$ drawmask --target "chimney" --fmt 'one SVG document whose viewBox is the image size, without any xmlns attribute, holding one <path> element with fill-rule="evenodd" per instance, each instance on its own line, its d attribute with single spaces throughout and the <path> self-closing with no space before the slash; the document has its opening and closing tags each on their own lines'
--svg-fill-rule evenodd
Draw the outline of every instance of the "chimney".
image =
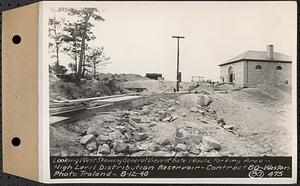
<svg viewBox="0 0 300 186">
<path fill-rule="evenodd" d="M 272 60 L 274 56 L 274 52 L 273 45 L 267 45 L 267 58 L 271 60 Z"/>
</svg>

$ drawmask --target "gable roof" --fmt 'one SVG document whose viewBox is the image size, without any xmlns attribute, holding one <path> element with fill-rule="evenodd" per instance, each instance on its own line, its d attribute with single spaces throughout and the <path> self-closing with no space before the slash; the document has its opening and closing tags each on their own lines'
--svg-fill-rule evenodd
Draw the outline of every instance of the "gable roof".
<svg viewBox="0 0 300 186">
<path fill-rule="evenodd" d="M 263 61 L 280 62 L 284 62 L 291 63 L 291 57 L 287 55 L 281 53 L 275 52 L 273 54 L 273 59 L 269 59 L 267 56 L 267 52 L 265 51 L 260 51 L 250 50 L 248 51 L 243 53 L 233 58 L 232 58 L 221 64 L 218 65 L 220 66 L 236 62 L 244 60 L 255 61 Z"/>
</svg>

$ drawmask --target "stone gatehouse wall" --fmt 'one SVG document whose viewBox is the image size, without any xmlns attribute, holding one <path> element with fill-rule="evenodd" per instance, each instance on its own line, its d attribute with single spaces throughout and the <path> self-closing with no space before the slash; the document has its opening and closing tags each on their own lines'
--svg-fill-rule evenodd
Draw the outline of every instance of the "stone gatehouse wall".
<svg viewBox="0 0 300 186">
<path fill-rule="evenodd" d="M 287 84 L 285 83 L 291 84 L 291 80 L 292 76 L 291 68 L 292 64 L 290 63 L 275 62 L 271 62 L 251 61 L 252 62 L 248 62 L 248 85 L 267 84 Z M 254 68 L 258 65 L 259 65 L 263 68 L 261 69 L 256 69 Z M 280 66 L 282 70 L 279 70 L 275 69 L 279 66 Z"/>
</svg>

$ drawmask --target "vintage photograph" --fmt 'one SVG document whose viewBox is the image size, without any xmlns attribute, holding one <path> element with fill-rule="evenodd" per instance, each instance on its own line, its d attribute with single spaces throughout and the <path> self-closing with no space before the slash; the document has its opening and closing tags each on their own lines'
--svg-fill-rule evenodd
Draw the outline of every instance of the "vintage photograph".
<svg viewBox="0 0 300 186">
<path fill-rule="evenodd" d="M 100 2 L 95 6 L 74 6 L 52 7 L 47 15 L 48 26 L 49 80 L 49 104 L 50 156 L 66 157 L 71 156 L 123 156 L 142 157 L 146 156 L 183 157 L 234 157 L 293 156 L 293 117 L 296 117 L 292 111 L 292 95 L 295 83 L 296 44 L 296 17 L 290 9 L 290 4 L 283 3 L 251 2 L 122 2 Z"/>
</svg>

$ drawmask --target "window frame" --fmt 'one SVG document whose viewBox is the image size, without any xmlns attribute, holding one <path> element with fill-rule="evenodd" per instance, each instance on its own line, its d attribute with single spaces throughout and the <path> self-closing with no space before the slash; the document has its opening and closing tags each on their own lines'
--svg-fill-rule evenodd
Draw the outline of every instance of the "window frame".
<svg viewBox="0 0 300 186">
<path fill-rule="evenodd" d="M 262 65 L 259 65 L 259 64 L 255 66 L 255 70 L 262 70 Z"/>
</svg>

